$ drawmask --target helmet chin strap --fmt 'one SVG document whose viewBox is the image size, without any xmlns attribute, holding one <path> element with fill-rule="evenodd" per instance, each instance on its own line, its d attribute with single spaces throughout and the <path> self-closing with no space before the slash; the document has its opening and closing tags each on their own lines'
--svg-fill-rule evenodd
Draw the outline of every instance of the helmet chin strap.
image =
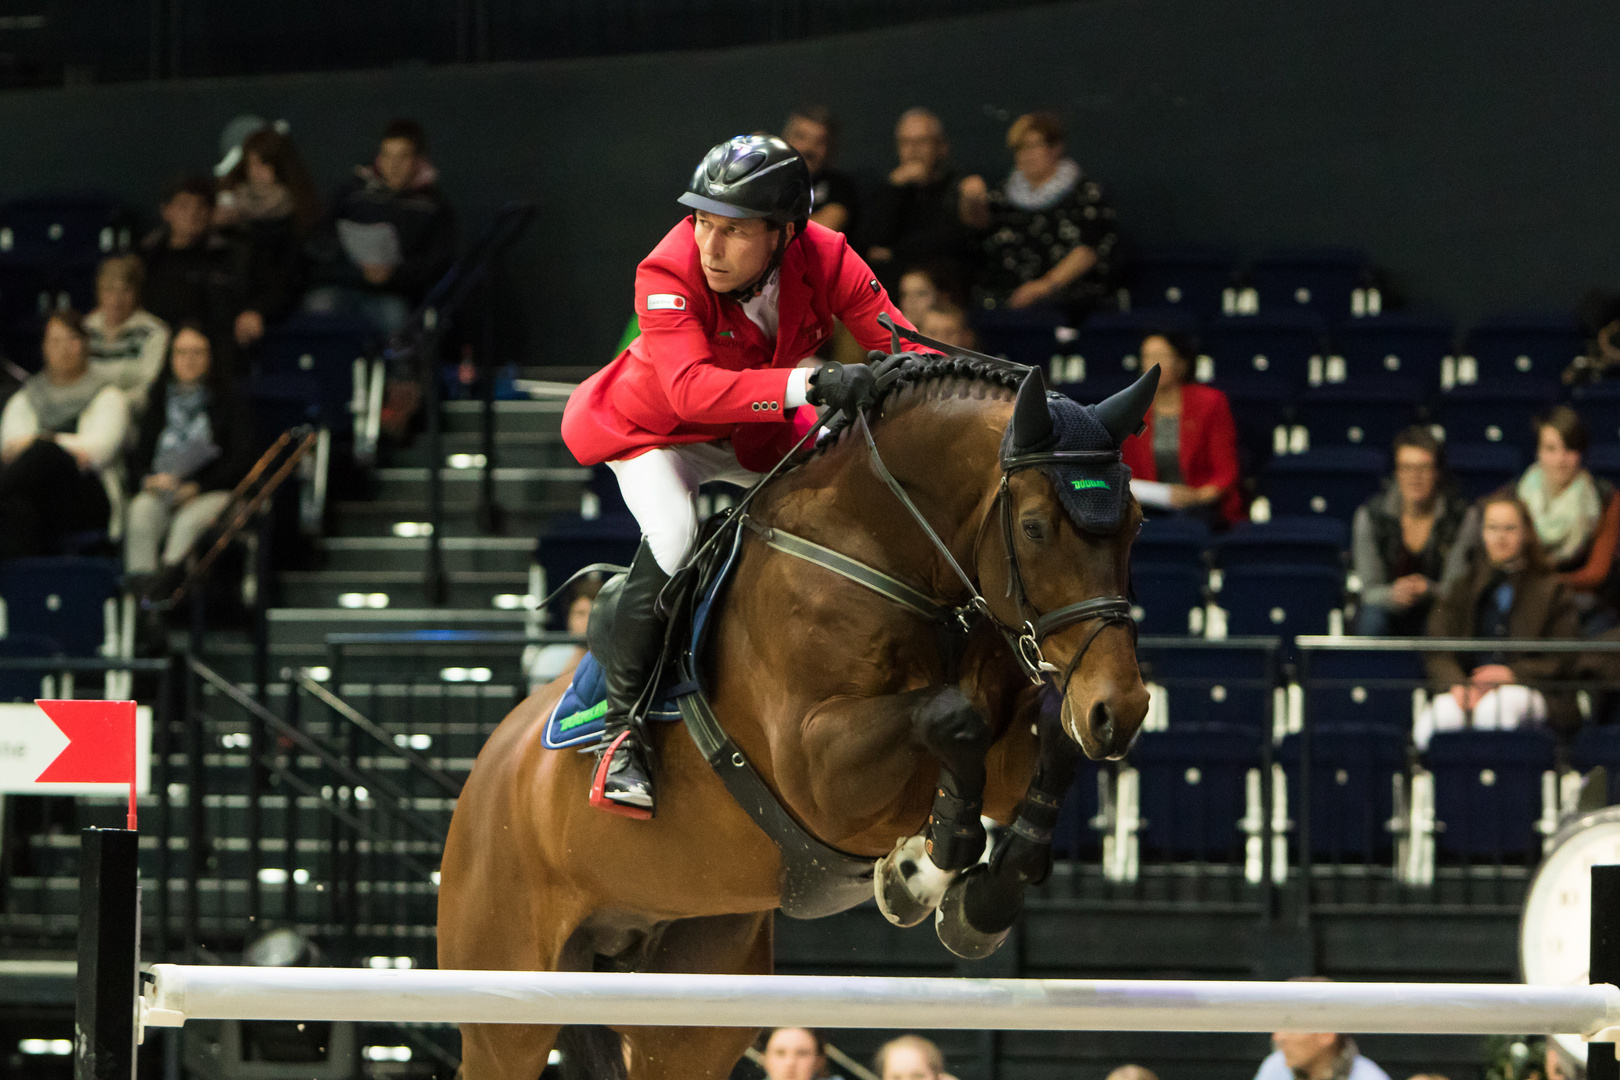
<svg viewBox="0 0 1620 1080">
<path fill-rule="evenodd" d="M 787 244 L 790 240 L 787 236 L 787 227 L 784 225 L 777 230 L 778 240 L 775 249 L 761 275 L 749 286 L 732 290 L 725 295 L 740 303 L 746 303 L 759 295 L 767 285 L 771 277 L 780 266 Z"/>
</svg>

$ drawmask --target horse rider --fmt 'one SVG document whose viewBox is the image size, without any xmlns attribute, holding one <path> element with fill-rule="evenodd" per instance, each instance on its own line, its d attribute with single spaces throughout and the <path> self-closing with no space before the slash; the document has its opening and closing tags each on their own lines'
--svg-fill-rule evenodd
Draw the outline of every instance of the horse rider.
<svg viewBox="0 0 1620 1080">
<path fill-rule="evenodd" d="M 574 390 L 561 421 L 564 441 L 582 465 L 609 464 L 643 536 L 615 603 L 610 634 L 593 624 L 588 642 L 605 672 L 605 729 L 591 787 L 591 804 L 626 817 L 650 818 L 655 804 L 649 757 L 631 713 L 658 660 L 668 615 L 657 603 L 661 589 L 687 556 L 699 526 L 694 500 L 700 484 L 719 479 L 747 486 L 789 451 L 815 420 L 811 405 L 839 411 L 870 406 L 876 394 L 876 379 L 866 364 L 806 363 L 831 338 L 836 317 L 866 350 L 887 350 L 891 339 L 875 320 L 881 312 L 909 327 L 865 262 L 848 245 L 843 235 L 809 221 L 812 205 L 810 172 L 796 151 L 775 136 L 739 136 L 713 147 L 699 164 L 679 202 L 692 210 L 637 267 L 634 305 L 641 333 L 617 358 Z"/>
</svg>

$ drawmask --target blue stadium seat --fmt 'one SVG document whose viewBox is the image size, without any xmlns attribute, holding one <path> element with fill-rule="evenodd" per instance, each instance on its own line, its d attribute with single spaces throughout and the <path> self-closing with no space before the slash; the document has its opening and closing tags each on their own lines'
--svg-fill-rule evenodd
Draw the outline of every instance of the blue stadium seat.
<svg viewBox="0 0 1620 1080">
<path fill-rule="evenodd" d="M 538 539 L 535 558 L 545 572 L 546 591 L 554 591 L 572 574 L 593 562 L 628 566 L 640 542 L 641 530 L 628 510 L 606 511 L 593 520 L 575 516 L 554 521 L 547 526 Z M 551 607 L 558 608 L 563 598 L 559 598 Z"/>
<path fill-rule="evenodd" d="M 1276 675 L 1269 667 L 1266 654 L 1258 650 L 1144 646 L 1138 651 L 1144 678 L 1163 687 L 1168 727 L 1173 733 L 1187 726 L 1214 724 L 1245 730 L 1255 739 L 1266 730 Z"/>
<path fill-rule="evenodd" d="M 1325 319 L 1335 322 L 1351 318 L 1353 291 L 1372 284 L 1372 268 L 1366 253 L 1357 249 L 1334 247 L 1322 247 L 1267 253 L 1250 264 L 1247 277 L 1258 293 L 1261 313 L 1307 309 L 1318 313 Z"/>
<path fill-rule="evenodd" d="M 1387 861 L 1393 850 L 1393 837 L 1387 825 L 1394 815 L 1394 779 L 1406 774 L 1409 728 L 1374 724 L 1322 725 L 1309 721 L 1309 792 L 1310 850 L 1314 859 L 1336 863 Z M 1280 745 L 1276 755 L 1288 779 L 1289 816 L 1297 823 L 1305 817 L 1305 796 L 1301 783 L 1304 772 L 1301 757 L 1303 739 L 1291 734 Z M 1296 857 L 1302 846 L 1297 829 L 1291 838 Z"/>
<path fill-rule="evenodd" d="M 1054 859 L 1094 859 L 1100 854 L 1101 838 L 1090 822 L 1098 815 L 1100 805 L 1098 776 L 1106 767 L 1081 755 L 1077 763 L 1075 777 L 1063 798 L 1053 836 L 1052 844 Z"/>
<path fill-rule="evenodd" d="M 94 266 L 101 258 L 129 249 L 131 242 L 130 219 L 117 199 L 106 196 L 54 196 L 13 200 L 0 205 L 0 261 L 13 264 Z"/>
<path fill-rule="evenodd" d="M 1260 764 L 1260 743 L 1253 729 L 1220 725 L 1199 725 L 1167 731 L 1142 733 L 1127 759 L 1140 772 L 1140 840 L 1143 853 L 1178 861 L 1233 861 L 1243 858 L 1245 836 L 1240 826 L 1245 815 L 1247 772 Z"/>
<path fill-rule="evenodd" d="M 1325 567 L 1342 572 L 1349 535 L 1345 523 L 1335 518 L 1319 517 L 1276 517 L 1269 521 L 1258 523 L 1240 523 L 1216 540 L 1212 548 L 1213 565 L 1225 568 L 1240 566 L 1305 565 Z"/>
<path fill-rule="evenodd" d="M 1430 393 L 1440 385 L 1445 358 L 1452 354 L 1455 330 L 1453 323 L 1446 318 L 1400 313 L 1353 320 L 1333 329 L 1333 359 L 1324 367 L 1324 382 L 1343 382 L 1347 387 L 1400 389 L 1415 394 Z M 1340 359 L 1344 362 L 1342 372 L 1337 366 Z"/>
<path fill-rule="evenodd" d="M 1214 365 L 1212 384 L 1231 393 L 1258 388 L 1279 389 L 1292 393 L 1306 388 L 1314 360 L 1319 361 L 1323 350 L 1325 326 L 1320 316 L 1310 311 L 1230 317 L 1212 320 L 1203 332 L 1204 351 L 1212 358 Z"/>
<path fill-rule="evenodd" d="M 1204 553 L 1211 543 L 1211 531 L 1206 523 L 1196 518 L 1180 516 L 1151 517 L 1145 520 L 1132 548 L 1133 563 L 1168 564 L 1202 568 Z"/>
<path fill-rule="evenodd" d="M 258 350 L 254 383 L 256 393 L 269 393 L 272 386 L 281 398 L 302 397 L 318 410 L 322 421 L 336 431 L 347 428 L 356 394 L 355 362 L 369 360 L 376 333 L 367 321 L 343 315 L 300 314 L 268 329 Z"/>
<path fill-rule="evenodd" d="M 1233 253 L 1225 249 L 1199 246 L 1167 246 L 1144 249 L 1132 260 L 1126 272 L 1126 280 L 1133 307 L 1170 307 L 1187 311 L 1198 317 L 1213 317 L 1222 311 L 1222 293 L 1232 284 L 1238 263 Z"/>
<path fill-rule="evenodd" d="M 1437 822 L 1443 825 L 1436 837 L 1438 851 L 1444 856 L 1468 859 L 1538 857 L 1542 839 L 1535 826 L 1542 813 L 1542 773 L 1555 768 L 1555 739 L 1550 733 L 1535 728 L 1506 731 L 1473 731 L 1439 732 L 1434 735 L 1422 759 L 1434 777 Z"/>
<path fill-rule="evenodd" d="M 1413 693 L 1426 679 L 1422 654 L 1412 651 L 1374 650 L 1309 650 L 1304 671 L 1304 722 L 1317 728 L 1367 725 L 1394 727 L 1410 732 L 1413 719 Z"/>
<path fill-rule="evenodd" d="M 1052 308 L 1020 309 L 1000 309 L 974 311 L 972 320 L 981 343 L 982 351 L 1003 356 L 1016 362 L 1046 368 L 1056 355 L 1073 350 L 1060 347 L 1059 331 L 1067 322 L 1066 316 Z"/>
<path fill-rule="evenodd" d="M 0 638 L 0 659 L 38 659 L 59 655 L 61 651 L 55 640 L 45 635 L 34 633 L 12 633 Z M 46 672 L 0 669 L 0 703 L 31 702 L 41 696 L 41 682 Z"/>
<path fill-rule="evenodd" d="M 1594 443 L 1607 443 L 1620 442 L 1620 381 L 1605 381 L 1577 388 L 1573 395 L 1572 403 L 1587 425 Z"/>
<path fill-rule="evenodd" d="M 1237 431 L 1240 451 L 1240 470 L 1245 475 L 1254 475 L 1273 453 L 1275 432 L 1286 416 L 1295 390 L 1287 386 L 1240 385 L 1232 388 L 1218 387 L 1226 392 Z"/>
<path fill-rule="evenodd" d="M 1516 481 L 1525 466 L 1525 453 L 1517 446 L 1504 443 L 1448 443 L 1445 448 L 1448 465 L 1462 495 L 1471 499 L 1480 497 L 1508 483 Z"/>
<path fill-rule="evenodd" d="M 65 656 L 84 657 L 99 655 L 108 637 L 107 604 L 120 596 L 120 566 L 113 560 L 76 557 L 40 557 L 13 559 L 0 562 L 0 598 L 6 602 L 8 631 L 13 634 L 34 634 L 53 640 Z"/>
<path fill-rule="evenodd" d="M 1295 420 L 1308 431 L 1310 447 L 1335 446 L 1364 446 L 1387 449 L 1396 434 L 1415 420 L 1417 400 L 1412 390 L 1403 388 L 1361 389 L 1348 387 L 1324 387 L 1308 391 L 1295 405 Z"/>
<path fill-rule="evenodd" d="M 1342 607 L 1344 596 L 1344 574 L 1342 570 L 1320 566 L 1252 564 L 1226 568 L 1216 603 L 1227 612 L 1227 631 L 1230 636 L 1328 634 L 1333 627 L 1330 621 L 1331 613 Z"/>
<path fill-rule="evenodd" d="M 1554 403 L 1554 395 L 1549 389 L 1530 386 L 1504 389 L 1488 386 L 1462 386 L 1442 393 L 1435 404 L 1434 417 L 1443 429 L 1448 442 L 1477 442 L 1500 443 L 1517 447 L 1528 455 L 1535 453 L 1534 417 Z"/>
<path fill-rule="evenodd" d="M 1133 611 L 1141 634 L 1165 635 L 1188 634 L 1202 629 L 1202 615 L 1192 616 L 1193 609 L 1202 609 L 1207 573 L 1201 566 L 1148 563 L 1132 563 L 1131 584 L 1133 596 Z"/>
<path fill-rule="evenodd" d="M 1583 774 L 1599 766 L 1607 772 L 1607 806 L 1620 802 L 1620 723 L 1601 725 L 1585 724 L 1577 731 L 1569 746 L 1569 765 Z"/>
<path fill-rule="evenodd" d="M 1568 365 L 1585 351 L 1584 337 L 1578 323 L 1568 315 L 1502 316 L 1482 320 L 1469 332 L 1463 355 L 1458 356 L 1454 380 L 1457 385 L 1478 384 L 1503 387 L 1529 382 L 1542 384 L 1555 383 Z"/>
<path fill-rule="evenodd" d="M 1194 331 L 1196 324 L 1189 313 L 1176 309 L 1141 309 L 1132 311 L 1093 314 L 1079 330 L 1077 339 L 1071 345 L 1060 348 L 1062 377 L 1054 365 L 1053 376 L 1062 391 L 1086 404 L 1099 401 L 1134 381 L 1141 373 L 1138 355 L 1141 343 L 1146 334 L 1156 330 Z"/>
<path fill-rule="evenodd" d="M 1261 490 L 1268 498 L 1273 515 L 1327 515 L 1348 523 L 1359 505 L 1378 490 L 1389 470 L 1387 454 L 1383 450 L 1369 447 L 1327 447 L 1300 454 L 1273 458 L 1264 468 Z"/>
</svg>

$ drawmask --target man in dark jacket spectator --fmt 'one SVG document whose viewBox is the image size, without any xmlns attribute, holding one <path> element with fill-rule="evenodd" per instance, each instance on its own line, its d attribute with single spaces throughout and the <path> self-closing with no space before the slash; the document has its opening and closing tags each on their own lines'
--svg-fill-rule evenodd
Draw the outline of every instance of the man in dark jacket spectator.
<svg viewBox="0 0 1620 1080">
<path fill-rule="evenodd" d="M 829 110 L 821 105 L 790 112 L 782 131 L 782 138 L 800 154 L 811 173 L 813 208 L 810 220 L 841 233 L 853 233 L 860 223 L 859 190 L 847 174 L 831 165 L 836 138 L 836 124 Z"/>
<path fill-rule="evenodd" d="M 211 227 L 215 195 L 213 182 L 200 174 L 179 178 L 166 189 L 159 209 L 163 224 L 143 241 L 140 253 L 145 266 L 144 302 L 146 309 L 172 327 L 189 321 L 198 325 L 216 342 L 231 338 L 233 324 L 243 299 L 237 259 L 229 243 Z M 233 358 L 227 354 L 216 359 L 228 375 Z"/>
<path fill-rule="evenodd" d="M 327 220 L 314 242 L 317 286 L 305 298 L 305 310 L 362 314 L 386 334 L 402 329 L 411 310 L 448 268 L 454 257 L 456 232 L 453 210 L 437 183 L 437 171 L 426 156 L 426 143 L 421 124 L 401 118 L 385 127 L 374 163 L 356 168 L 355 177 L 335 193 Z"/>
<path fill-rule="evenodd" d="M 959 175 L 948 165 L 949 148 L 940 119 L 927 108 L 912 108 L 901 116 L 894 132 L 899 163 L 873 197 L 867 221 L 868 261 L 890 292 L 894 292 L 900 275 L 910 268 L 925 265 L 946 265 L 959 280 L 972 279 L 973 234 L 963 226 L 959 214 Z"/>
</svg>

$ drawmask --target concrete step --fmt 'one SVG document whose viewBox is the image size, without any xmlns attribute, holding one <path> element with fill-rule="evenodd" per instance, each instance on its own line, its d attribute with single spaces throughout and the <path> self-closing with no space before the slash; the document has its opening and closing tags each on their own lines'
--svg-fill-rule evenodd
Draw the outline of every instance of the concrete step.
<svg viewBox="0 0 1620 1080">
<path fill-rule="evenodd" d="M 495 442 L 495 459 L 497 467 L 577 467 L 577 462 L 562 440 L 560 433 L 544 431 L 540 432 L 497 432 Z M 441 439 L 444 466 L 454 466 L 483 453 L 483 439 L 478 431 L 446 432 Z M 408 448 L 390 451 L 384 465 L 391 467 L 421 467 L 427 465 L 428 441 L 420 437 Z"/>
<path fill-rule="evenodd" d="M 286 572 L 280 575 L 277 595 L 281 603 L 293 608 L 379 608 L 397 605 L 420 608 L 428 605 L 421 568 L 406 570 L 337 570 Z M 526 568 L 506 571 L 458 570 L 448 572 L 447 607 L 474 609 L 522 606 L 518 598 L 528 592 L 529 576 Z"/>
<path fill-rule="evenodd" d="M 495 403 L 496 432 L 559 432 L 565 404 L 562 400 L 541 401 L 499 401 Z M 466 400 L 445 402 L 441 413 L 443 430 L 447 432 L 478 432 L 482 428 L 483 402 Z"/>
<path fill-rule="evenodd" d="M 425 497 L 336 502 L 331 505 L 331 536 L 379 537 L 417 534 L 417 525 L 428 520 L 429 512 Z M 498 494 L 497 500 L 503 511 L 504 536 L 535 538 L 548 520 L 559 515 L 578 514 L 580 504 L 579 488 L 569 493 L 559 491 L 549 492 L 543 503 L 509 501 Z M 488 535 L 478 521 L 475 493 L 448 486 L 441 524 L 444 537 L 482 537 Z"/>
<path fill-rule="evenodd" d="M 336 536 L 317 541 L 317 549 L 323 556 L 322 569 L 329 572 L 352 571 L 421 571 L 430 541 L 426 538 L 355 536 Z M 444 568 L 449 571 L 526 572 L 534 551 L 535 539 L 526 536 L 476 537 L 446 536 L 440 542 Z"/>
<path fill-rule="evenodd" d="M 490 630 L 523 631 L 530 620 L 529 612 L 520 610 L 391 607 L 383 609 L 306 608 L 273 608 L 267 612 L 270 640 L 273 646 L 298 644 L 323 646 L 327 633 L 393 632 L 431 630 Z"/>
<path fill-rule="evenodd" d="M 578 506 L 580 493 L 591 476 L 590 470 L 576 466 L 562 468 L 531 468 L 499 467 L 494 470 L 496 498 L 505 505 L 512 507 Z M 375 497 L 379 500 L 417 501 L 426 506 L 428 471 L 425 467 L 387 467 L 375 471 Z M 477 495 L 477 486 L 481 481 L 481 469 L 445 467 L 439 473 L 445 502 L 475 502 Z"/>
</svg>

